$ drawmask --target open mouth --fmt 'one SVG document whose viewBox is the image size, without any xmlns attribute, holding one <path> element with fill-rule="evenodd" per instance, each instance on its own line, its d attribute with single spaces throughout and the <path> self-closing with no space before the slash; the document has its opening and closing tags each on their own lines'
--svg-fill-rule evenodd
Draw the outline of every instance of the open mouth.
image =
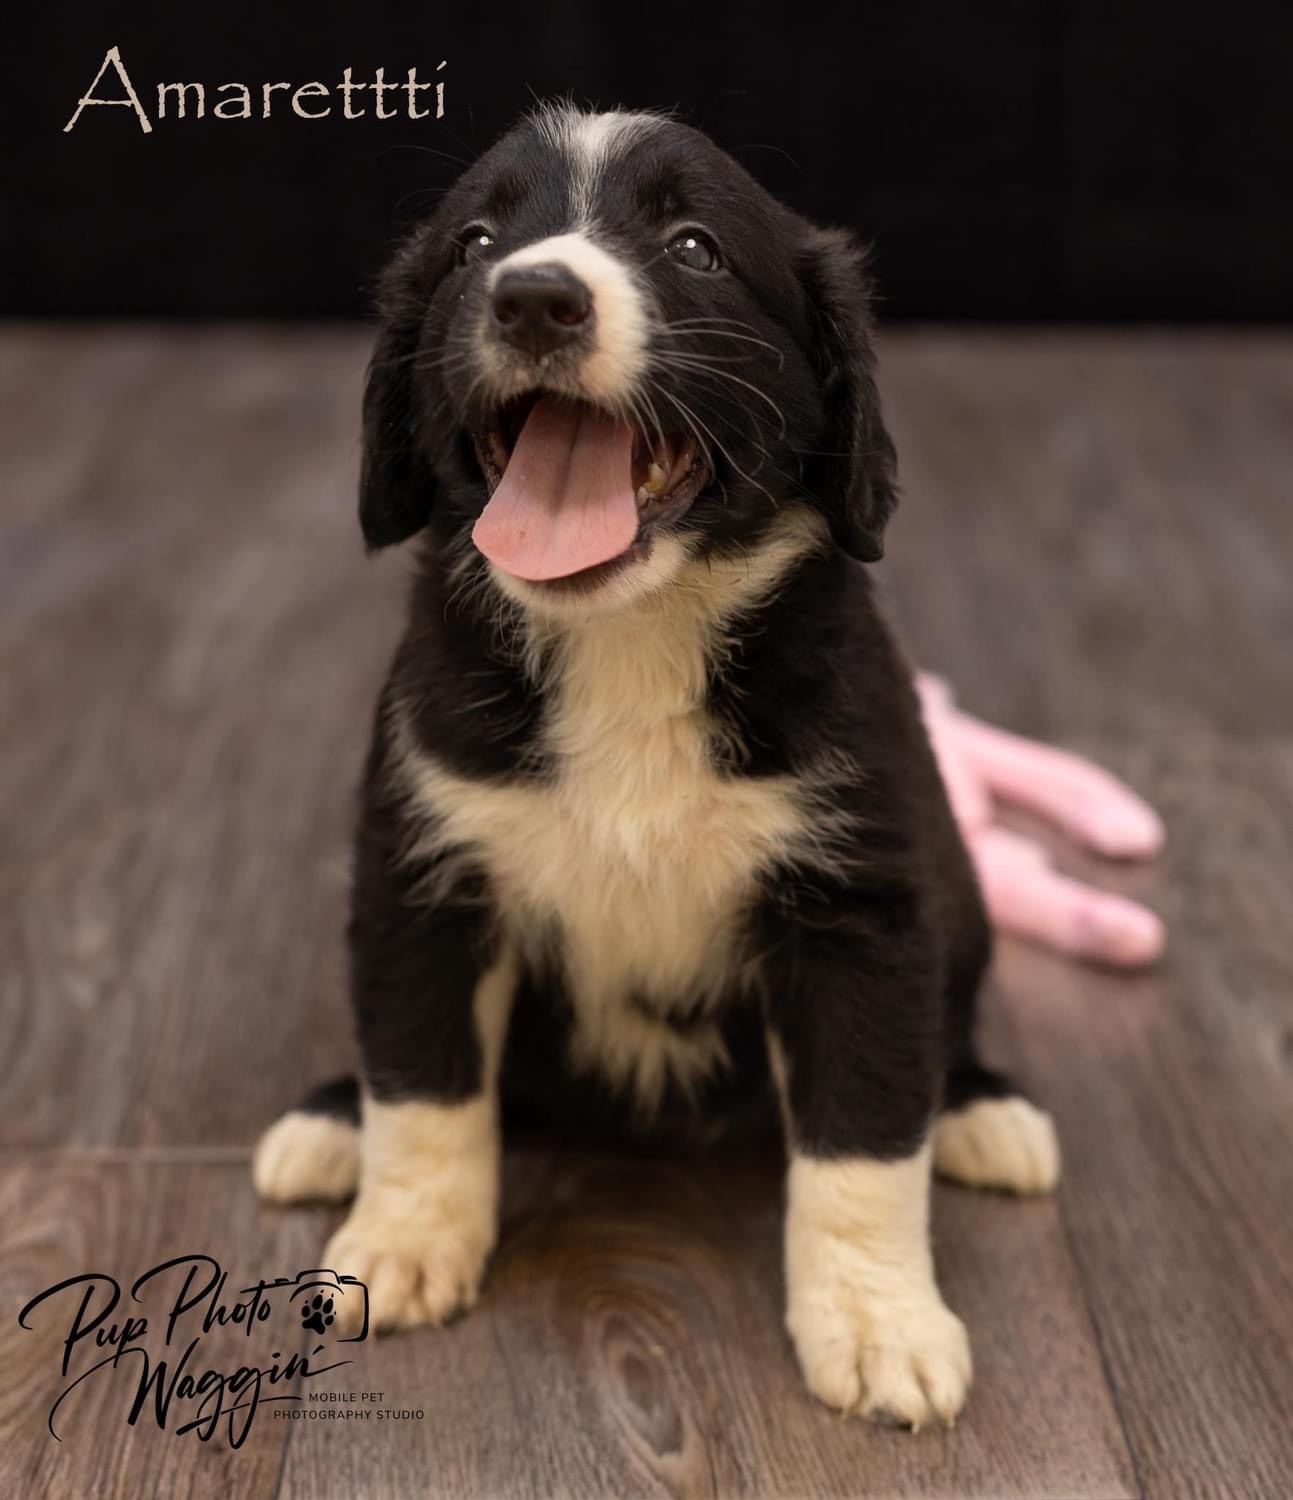
<svg viewBox="0 0 1293 1500">
<path fill-rule="evenodd" d="M 653 534 L 683 517 L 711 476 L 697 444 L 689 438 L 644 434 L 590 403 L 531 392 L 502 406 L 489 426 L 471 434 L 476 457 L 491 496 L 472 533 L 478 549 L 506 573 L 533 583 L 587 587 L 622 567 L 649 554 Z"/>
</svg>

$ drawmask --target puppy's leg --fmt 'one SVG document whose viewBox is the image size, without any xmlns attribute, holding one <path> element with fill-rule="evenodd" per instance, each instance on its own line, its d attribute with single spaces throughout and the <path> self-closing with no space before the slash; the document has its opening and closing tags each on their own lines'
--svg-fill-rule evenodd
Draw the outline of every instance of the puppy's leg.
<svg viewBox="0 0 1293 1500">
<path fill-rule="evenodd" d="M 391 1094 L 391 1075 L 385 1075 L 380 1093 L 371 1084 L 363 1098 L 360 1140 L 360 1186 L 352 1211 L 326 1248 L 325 1263 L 340 1273 L 356 1275 L 369 1287 L 370 1320 L 377 1330 L 439 1322 L 473 1304 L 497 1230 L 500 1137 L 493 1071 L 469 1097 Z M 481 1030 L 503 1023 L 516 979 L 515 960 L 505 951 L 476 983 L 473 1008 Z"/>
<path fill-rule="evenodd" d="M 971 1375 L 969 1345 L 963 1324 L 945 1307 L 937 1288 L 929 1252 L 927 1216 L 930 1150 L 928 1142 L 906 1159 L 891 1162 L 855 1154 L 836 1160 L 795 1152 L 790 1166 L 785 1246 L 788 1293 L 787 1321 L 809 1389 L 828 1405 L 896 1421 L 916 1429 L 934 1418 L 950 1424 L 963 1404 Z"/>
<path fill-rule="evenodd" d="M 964 1326 L 946 1307 L 937 1288 L 928 1241 L 929 1134 L 938 1088 L 941 1017 L 937 980 L 927 969 L 931 945 L 916 912 L 828 911 L 814 919 L 812 892 L 786 903 L 788 918 L 769 964 L 769 1036 L 773 1073 L 781 1081 L 791 1157 L 785 1235 L 788 1325 L 808 1387 L 825 1403 L 918 1427 L 933 1419 L 951 1422 L 961 1408 L 971 1377 L 971 1360 Z"/>
<path fill-rule="evenodd" d="M 427 872 L 399 858 L 399 840 L 382 838 L 369 822 L 360 838 L 351 937 L 353 984 L 361 1049 L 363 1083 L 359 1190 L 349 1216 L 327 1247 L 324 1264 L 367 1283 L 371 1324 L 380 1329 L 438 1322 L 473 1302 L 496 1235 L 500 1148 L 496 1079 L 518 967 L 515 953 L 498 936 L 481 883 L 468 876 L 427 884 Z"/>
</svg>

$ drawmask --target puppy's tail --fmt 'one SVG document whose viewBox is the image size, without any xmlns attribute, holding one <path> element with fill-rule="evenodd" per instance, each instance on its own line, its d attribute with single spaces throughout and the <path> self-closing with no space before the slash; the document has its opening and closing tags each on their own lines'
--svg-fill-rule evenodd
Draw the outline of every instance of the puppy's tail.
<svg viewBox="0 0 1293 1500">
<path fill-rule="evenodd" d="M 253 1155 L 253 1180 L 259 1196 L 271 1202 L 289 1203 L 313 1200 L 342 1201 L 356 1192 L 359 1176 L 360 1103 L 358 1081 L 353 1075 L 316 1087 L 298 1106 L 281 1117 L 260 1139 Z"/>
</svg>

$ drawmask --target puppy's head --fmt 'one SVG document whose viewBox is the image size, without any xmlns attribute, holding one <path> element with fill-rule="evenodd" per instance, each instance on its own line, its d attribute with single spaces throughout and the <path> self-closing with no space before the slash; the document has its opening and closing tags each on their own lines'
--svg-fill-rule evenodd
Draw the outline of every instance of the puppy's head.
<svg viewBox="0 0 1293 1500">
<path fill-rule="evenodd" d="M 738 164 L 693 129 L 652 115 L 544 110 L 517 126 L 470 168 L 400 249 L 382 284 L 382 327 L 366 387 L 360 518 L 370 548 L 399 542 L 429 525 L 443 544 L 475 547 L 509 595 L 541 608 L 613 606 L 668 584 L 687 558 L 751 547 L 792 501 L 820 510 L 837 544 L 863 560 L 875 560 L 895 497 L 892 446 L 882 423 L 873 379 L 864 257 L 847 235 L 816 229 L 767 195 Z"/>
</svg>

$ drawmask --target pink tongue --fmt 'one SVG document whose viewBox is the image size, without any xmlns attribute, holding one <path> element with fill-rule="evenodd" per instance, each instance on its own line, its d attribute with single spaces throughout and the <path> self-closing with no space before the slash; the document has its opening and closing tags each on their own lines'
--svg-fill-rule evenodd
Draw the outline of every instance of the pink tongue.
<svg viewBox="0 0 1293 1500">
<path fill-rule="evenodd" d="M 532 582 L 564 577 L 617 557 L 632 545 L 638 533 L 638 516 L 632 481 L 632 429 L 587 407 L 543 397 L 535 404 L 528 416 L 499 485 L 475 524 L 472 538 L 479 551 L 507 573 Z"/>
</svg>

